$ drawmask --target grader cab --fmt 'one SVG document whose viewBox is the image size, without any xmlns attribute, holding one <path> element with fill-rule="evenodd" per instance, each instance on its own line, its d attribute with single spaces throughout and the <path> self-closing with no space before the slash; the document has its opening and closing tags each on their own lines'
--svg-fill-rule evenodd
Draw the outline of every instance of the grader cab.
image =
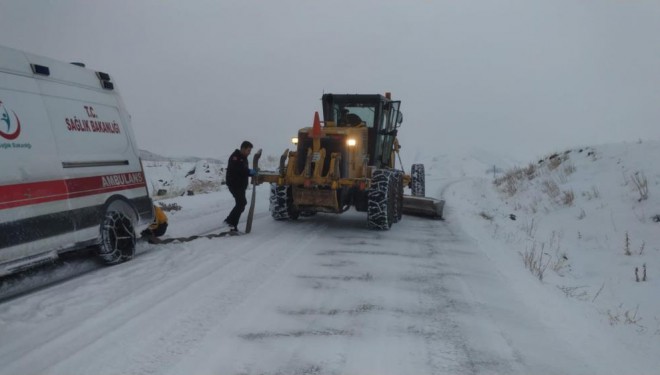
<svg viewBox="0 0 660 375">
<path fill-rule="evenodd" d="M 402 218 L 402 214 L 407 213 L 441 218 L 444 202 L 424 197 L 424 169 L 422 164 L 413 165 L 410 176 L 394 166 L 399 146 L 396 136 L 403 119 L 399 101 L 392 100 L 390 94 L 379 95 L 348 94 L 344 95 L 326 94 L 322 95 L 323 122 L 317 112 L 312 126 L 300 129 L 293 141 L 296 146 L 294 151 L 286 150 L 280 160 L 278 173 L 260 173 L 257 177 L 258 183 L 267 182 L 271 184 L 270 211 L 275 220 L 297 219 L 301 216 L 310 216 L 319 212 L 342 213 L 353 207 L 358 211 L 367 213 L 367 227 L 371 229 L 386 230 Z M 411 187 L 412 197 L 404 196 L 404 187 Z"/>
</svg>

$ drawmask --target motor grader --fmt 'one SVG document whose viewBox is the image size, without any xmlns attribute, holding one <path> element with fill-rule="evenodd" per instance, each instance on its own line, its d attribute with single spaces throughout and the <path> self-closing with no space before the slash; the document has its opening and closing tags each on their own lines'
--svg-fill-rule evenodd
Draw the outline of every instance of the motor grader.
<svg viewBox="0 0 660 375">
<path fill-rule="evenodd" d="M 260 172 L 256 177 L 256 183 L 271 183 L 270 210 L 274 220 L 294 220 L 302 216 L 310 216 L 319 212 L 332 213 L 342 213 L 353 207 L 358 211 L 367 213 L 367 228 L 385 231 L 401 219 L 403 213 L 442 218 L 443 201 L 424 197 L 424 169 L 422 164 L 413 164 L 410 175 L 395 167 L 395 159 L 400 147 L 396 136 L 403 119 L 399 101 L 391 99 L 391 95 L 335 94 L 322 95 L 323 122 L 315 112 L 313 125 L 299 130 L 293 141 L 297 148 L 293 151 L 286 150 L 281 158 L 278 172 Z M 404 187 L 410 187 L 413 196 L 404 195 Z"/>
</svg>

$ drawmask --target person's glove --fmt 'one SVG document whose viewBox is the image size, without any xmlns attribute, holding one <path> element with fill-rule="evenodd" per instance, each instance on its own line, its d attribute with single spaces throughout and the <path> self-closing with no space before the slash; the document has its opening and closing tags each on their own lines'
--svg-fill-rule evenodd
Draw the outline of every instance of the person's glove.
<svg viewBox="0 0 660 375">
<path fill-rule="evenodd" d="M 255 169 L 249 169 L 249 176 L 255 176 L 257 174 L 257 170 Z"/>
</svg>

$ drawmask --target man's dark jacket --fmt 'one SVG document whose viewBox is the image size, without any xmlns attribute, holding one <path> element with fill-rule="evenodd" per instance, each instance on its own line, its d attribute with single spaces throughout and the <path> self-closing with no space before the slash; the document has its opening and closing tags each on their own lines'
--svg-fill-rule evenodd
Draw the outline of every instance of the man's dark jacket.
<svg viewBox="0 0 660 375">
<path fill-rule="evenodd" d="M 246 190 L 248 185 L 249 169 L 248 160 L 237 148 L 229 158 L 226 176 L 226 184 L 231 189 L 237 189 Z"/>
</svg>

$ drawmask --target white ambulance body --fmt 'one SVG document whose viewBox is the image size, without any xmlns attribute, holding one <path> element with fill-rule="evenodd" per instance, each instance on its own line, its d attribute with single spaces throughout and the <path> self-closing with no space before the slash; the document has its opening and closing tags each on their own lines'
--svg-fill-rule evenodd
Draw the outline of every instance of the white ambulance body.
<svg viewBox="0 0 660 375">
<path fill-rule="evenodd" d="M 109 75 L 74 65 L 0 46 L 0 276 L 18 270 L 26 265 L 52 258 L 64 252 L 94 245 L 104 262 L 116 263 L 133 258 L 136 239 L 135 233 L 153 219 L 153 210 L 129 117 Z"/>
</svg>

